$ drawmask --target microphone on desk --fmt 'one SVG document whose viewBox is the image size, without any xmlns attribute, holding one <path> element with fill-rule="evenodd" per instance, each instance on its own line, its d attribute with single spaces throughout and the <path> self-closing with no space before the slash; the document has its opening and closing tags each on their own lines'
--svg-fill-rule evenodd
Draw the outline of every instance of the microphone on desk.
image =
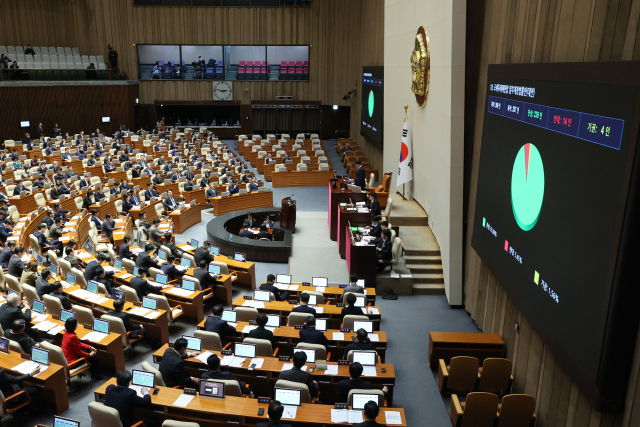
<svg viewBox="0 0 640 427">
<path fill-rule="evenodd" d="M 354 204 L 351 198 L 349 198 L 349 199 L 353 208 Z"/>
</svg>

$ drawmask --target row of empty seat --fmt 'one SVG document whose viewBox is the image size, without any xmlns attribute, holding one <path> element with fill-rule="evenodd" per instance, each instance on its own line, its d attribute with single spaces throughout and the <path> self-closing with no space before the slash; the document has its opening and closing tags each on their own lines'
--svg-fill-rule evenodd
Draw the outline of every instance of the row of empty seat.
<svg viewBox="0 0 640 427">
<path fill-rule="evenodd" d="M 10 59 L 18 62 L 31 63 L 64 63 L 68 64 L 79 63 L 93 63 L 95 64 L 104 63 L 104 57 L 101 55 L 96 56 L 92 55 L 88 56 L 88 55 L 42 55 L 38 54 L 34 55 L 28 54 L 17 54 L 12 56 L 8 56 Z"/>
<path fill-rule="evenodd" d="M 69 63 L 71 64 L 63 63 L 50 63 L 46 62 L 40 63 L 34 63 L 26 62 L 28 63 L 18 62 L 17 64 L 19 68 L 26 69 L 60 69 L 69 70 L 73 69 L 80 70 L 86 69 L 91 64 L 87 63 Z M 102 63 L 98 63 L 96 69 L 103 70 L 107 70 L 106 64 Z"/>
<path fill-rule="evenodd" d="M 80 56 L 79 48 L 75 47 L 32 47 L 32 48 L 36 54 L 47 55 L 75 55 Z M 0 53 L 5 53 L 13 55 L 19 54 L 23 54 L 27 48 L 27 46 L 6 46 L 0 46 Z"/>
</svg>

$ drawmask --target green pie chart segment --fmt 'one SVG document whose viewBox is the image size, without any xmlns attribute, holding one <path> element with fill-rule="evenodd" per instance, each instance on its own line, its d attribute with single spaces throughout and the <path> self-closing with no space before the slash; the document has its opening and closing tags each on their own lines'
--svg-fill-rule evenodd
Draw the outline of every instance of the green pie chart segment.
<svg viewBox="0 0 640 427">
<path fill-rule="evenodd" d="M 539 218 L 544 197 L 545 181 L 544 169 L 542 159 L 536 146 L 532 144 L 528 143 L 521 147 L 516 156 L 513 167 L 511 183 L 511 200 L 514 217 L 518 225 L 522 230 L 527 231 L 531 230 L 536 224 Z"/>
<path fill-rule="evenodd" d="M 374 94 L 372 89 L 369 94 L 368 101 L 368 112 L 370 117 L 372 117 L 374 110 Z"/>
</svg>

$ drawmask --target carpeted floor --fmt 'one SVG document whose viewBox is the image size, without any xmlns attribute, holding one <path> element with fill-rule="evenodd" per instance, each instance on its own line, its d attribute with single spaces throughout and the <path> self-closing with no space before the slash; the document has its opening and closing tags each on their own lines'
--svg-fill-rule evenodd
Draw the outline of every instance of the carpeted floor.
<svg viewBox="0 0 640 427">
<path fill-rule="evenodd" d="M 381 326 L 389 338 L 386 362 L 394 364 L 396 375 L 396 386 L 394 392 L 394 406 L 404 408 L 409 426 L 446 427 L 451 425 L 448 412 L 449 398 L 440 396 L 434 375 L 427 363 L 428 337 L 430 331 L 480 332 L 465 310 L 450 308 L 444 296 L 413 296 L 400 298 L 394 301 L 377 298 L 383 314 Z M 290 264 L 256 263 L 256 275 L 259 282 L 263 281 L 267 274 L 286 273 L 290 271 L 296 281 L 315 276 L 329 277 L 329 281 L 345 281 L 347 277 L 346 261 L 340 259 L 336 242 L 331 242 L 328 237 L 326 208 L 328 195 L 326 187 L 274 189 L 274 200 L 293 194 L 298 203 L 298 225 L 294 240 L 294 251 Z M 94 383 L 88 377 L 72 380 L 78 390 L 69 394 L 70 408 L 63 416 L 80 421 L 82 426 L 90 426 L 91 422 L 86 405 L 94 399 L 93 392 L 104 380 Z M 205 209 L 202 214 L 202 222 L 176 237 L 176 243 L 188 242 L 192 237 L 203 241 L 202 236 L 206 235 L 206 225 L 213 217 L 211 209 Z M 52 416 L 41 416 L 6 418 L 2 420 L 2 426 L 20 427 L 38 424 L 52 425 Z M 130 351 L 126 366 L 129 370 L 139 368 L 143 361 L 153 363 L 150 349 L 142 344 Z M 178 320 L 175 325 L 170 325 L 170 340 L 174 341 L 183 334 L 190 333 L 196 328 L 192 321 Z M 340 175 L 344 172 L 330 140 L 327 152 Z M 234 298 L 248 292 L 246 288 L 234 289 Z M 114 372 L 104 371 L 104 377 L 111 377 Z M 211 307 L 205 305 L 205 315 L 210 313 Z M 229 146 L 235 148 L 235 141 Z"/>
</svg>

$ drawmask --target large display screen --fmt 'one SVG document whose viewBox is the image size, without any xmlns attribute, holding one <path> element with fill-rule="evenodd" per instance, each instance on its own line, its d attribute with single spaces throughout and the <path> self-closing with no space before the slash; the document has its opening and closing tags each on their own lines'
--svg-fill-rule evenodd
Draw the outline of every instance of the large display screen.
<svg viewBox="0 0 640 427">
<path fill-rule="evenodd" d="M 586 64 L 558 64 L 557 69 L 548 64 L 535 73 L 521 66 L 491 66 L 488 77 L 472 242 L 473 246 L 526 317 L 560 361 L 565 364 L 573 379 L 583 387 L 598 391 L 591 401 L 616 399 L 605 392 L 607 378 L 599 378 L 603 372 L 600 368 L 612 341 L 606 337 L 613 322 L 610 318 L 617 271 L 623 249 L 625 212 L 633 203 L 629 188 L 637 139 L 638 87 L 611 82 L 603 84 L 591 74 L 591 83 L 578 80 Z"/>
<path fill-rule="evenodd" d="M 380 66 L 363 67 L 362 82 L 361 129 L 360 134 L 382 146 L 383 144 L 383 118 L 384 90 L 383 86 L 384 80 L 384 68 Z"/>
</svg>

